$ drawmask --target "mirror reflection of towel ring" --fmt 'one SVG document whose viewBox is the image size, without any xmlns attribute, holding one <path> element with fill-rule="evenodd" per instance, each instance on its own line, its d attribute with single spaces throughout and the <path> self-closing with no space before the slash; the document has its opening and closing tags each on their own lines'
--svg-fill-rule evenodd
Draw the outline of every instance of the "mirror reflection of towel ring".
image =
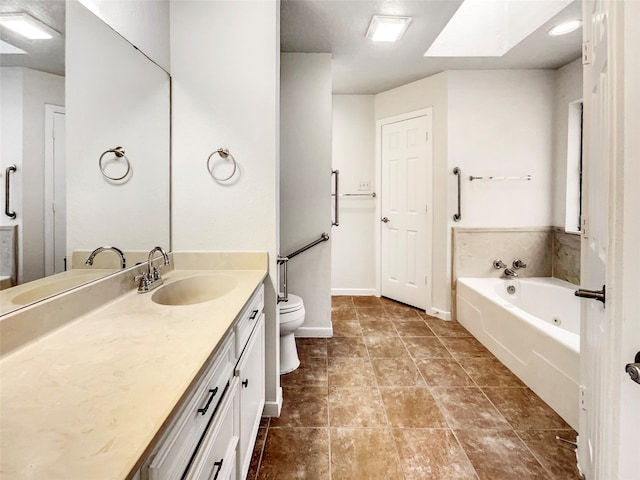
<svg viewBox="0 0 640 480">
<path fill-rule="evenodd" d="M 233 156 L 229 152 L 228 148 L 220 148 L 210 154 L 207 160 L 207 168 L 210 174 L 216 181 L 220 182 L 224 182 L 230 180 L 235 174 L 237 170 L 237 164 Z M 233 167 L 232 171 L 227 177 L 221 178 L 215 176 L 212 169 L 211 164 L 211 159 L 217 154 L 223 159 L 229 159 L 232 161 Z"/>
<path fill-rule="evenodd" d="M 126 157 L 124 149 L 120 146 L 104 151 L 99 159 L 99 167 L 101 172 L 103 176 L 109 180 L 114 181 L 118 181 L 123 179 L 127 177 L 131 170 L 131 165 L 127 157 Z M 103 158 L 109 153 L 113 153 L 117 159 L 124 158 L 127 167 L 126 172 L 122 176 L 118 177 L 112 177 L 107 174 L 105 170 L 105 166 L 103 164 Z"/>
</svg>

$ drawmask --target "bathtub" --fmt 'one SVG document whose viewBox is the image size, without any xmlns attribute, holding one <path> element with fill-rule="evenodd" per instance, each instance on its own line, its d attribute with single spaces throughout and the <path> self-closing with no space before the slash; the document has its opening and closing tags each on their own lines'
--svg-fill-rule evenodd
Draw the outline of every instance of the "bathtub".
<svg viewBox="0 0 640 480">
<path fill-rule="evenodd" d="M 577 287 L 567 282 L 553 278 L 502 279 L 497 278 L 458 278 L 457 283 L 457 320 L 503 363 L 552 408 L 573 428 L 578 429 L 579 394 L 580 300 L 573 294 Z"/>
</svg>

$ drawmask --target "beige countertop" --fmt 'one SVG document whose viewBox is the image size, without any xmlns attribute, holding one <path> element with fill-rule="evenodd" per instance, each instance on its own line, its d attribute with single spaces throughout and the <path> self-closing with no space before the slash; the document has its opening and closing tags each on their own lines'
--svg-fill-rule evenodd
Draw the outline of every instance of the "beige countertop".
<svg viewBox="0 0 640 480">
<path fill-rule="evenodd" d="M 162 306 L 151 301 L 151 293 L 139 295 L 134 289 L 6 355 L 0 362 L 0 475 L 1 479 L 124 479 L 133 473 L 159 435 L 168 419 L 255 289 L 261 284 L 267 273 L 266 267 L 254 270 L 174 270 L 164 274 L 165 285 L 188 276 L 222 273 L 236 278 L 237 288 L 217 299 L 188 306 Z"/>
</svg>

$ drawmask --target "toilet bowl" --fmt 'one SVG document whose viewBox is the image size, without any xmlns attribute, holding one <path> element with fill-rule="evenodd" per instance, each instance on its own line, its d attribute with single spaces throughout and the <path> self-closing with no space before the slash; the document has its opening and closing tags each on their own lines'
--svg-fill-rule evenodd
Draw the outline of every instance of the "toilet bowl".
<svg viewBox="0 0 640 480">
<path fill-rule="evenodd" d="M 279 319 L 280 327 L 280 373 L 285 374 L 297 369 L 300 364 L 294 334 L 297 329 L 304 323 L 305 315 L 305 310 L 302 298 L 292 294 L 288 294 L 288 302 L 284 302 L 280 304 L 280 315 Z"/>
</svg>

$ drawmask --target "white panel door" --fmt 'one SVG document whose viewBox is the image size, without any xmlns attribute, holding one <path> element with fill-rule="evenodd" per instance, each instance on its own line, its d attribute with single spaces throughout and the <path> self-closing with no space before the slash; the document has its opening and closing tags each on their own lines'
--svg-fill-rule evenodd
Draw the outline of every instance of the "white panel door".
<svg viewBox="0 0 640 480">
<path fill-rule="evenodd" d="M 637 152 L 637 125 L 628 124 L 630 117 L 626 113 L 637 109 L 628 98 L 638 89 L 638 62 L 624 66 L 624 35 L 627 29 L 637 30 L 637 23 L 630 22 L 625 26 L 625 3 L 638 14 L 638 7 L 631 2 L 617 2 L 585 0 L 583 11 L 586 52 L 584 75 L 584 160 L 584 199 L 585 225 L 582 240 L 581 284 L 584 289 L 598 290 L 606 283 L 606 304 L 590 299 L 582 299 L 581 340 L 581 386 L 582 390 L 578 450 L 579 466 L 587 480 L 640 480 L 640 470 L 637 466 L 638 445 L 640 385 L 634 384 L 625 373 L 625 364 L 632 362 L 636 349 L 640 349 L 640 317 L 636 276 L 640 263 L 637 253 L 637 216 L 640 209 L 637 202 L 637 183 L 629 190 L 632 181 L 626 177 L 637 163 L 632 158 Z M 631 58 L 638 53 L 632 48 Z M 625 83 L 631 87 L 625 92 Z"/>
<path fill-rule="evenodd" d="M 431 261 L 429 245 L 430 235 L 428 231 L 428 203 L 431 199 L 429 173 L 431 162 L 431 115 L 427 114 L 401 121 L 381 125 L 381 132 L 381 218 L 381 295 L 423 309 L 430 303 L 428 277 Z"/>
<path fill-rule="evenodd" d="M 49 105 L 45 105 L 46 138 L 45 145 L 45 190 L 44 201 L 45 243 L 44 247 L 45 275 L 49 275 L 65 271 L 66 239 L 66 183 L 65 154 L 66 148 L 65 111 L 64 107 Z"/>
</svg>

